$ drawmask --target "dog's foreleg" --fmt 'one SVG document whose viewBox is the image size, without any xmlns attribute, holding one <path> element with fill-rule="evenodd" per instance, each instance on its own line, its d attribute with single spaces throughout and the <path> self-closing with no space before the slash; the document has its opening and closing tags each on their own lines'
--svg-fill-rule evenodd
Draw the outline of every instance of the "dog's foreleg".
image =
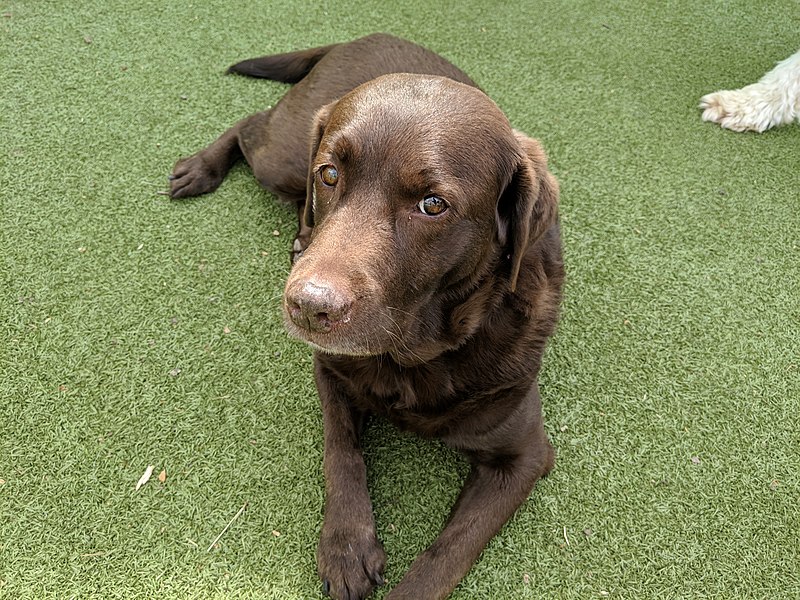
<svg viewBox="0 0 800 600">
<path fill-rule="evenodd" d="M 440 600 L 446 598 L 469 570 L 488 542 L 495 536 L 528 496 L 537 480 L 549 472 L 554 462 L 553 450 L 546 436 L 542 424 L 537 390 L 535 385 L 531 393 L 534 401 L 527 405 L 524 412 L 509 419 L 509 424 L 498 437 L 513 441 L 504 448 L 497 447 L 492 451 L 467 452 L 473 462 L 472 470 L 444 528 L 432 545 L 416 559 L 408 573 L 387 597 L 387 600 Z M 516 432 L 511 421 L 517 421 Z"/>
<path fill-rule="evenodd" d="M 364 415 L 353 408 L 332 377 L 316 362 L 316 379 L 322 406 L 324 430 L 324 470 L 326 485 L 325 514 L 317 554 L 318 572 L 323 584 L 323 592 L 336 599 L 360 600 L 366 597 L 376 585 L 382 585 L 386 554 L 377 538 L 371 504 L 366 484 L 366 470 L 359 442 L 359 425 Z"/>
</svg>

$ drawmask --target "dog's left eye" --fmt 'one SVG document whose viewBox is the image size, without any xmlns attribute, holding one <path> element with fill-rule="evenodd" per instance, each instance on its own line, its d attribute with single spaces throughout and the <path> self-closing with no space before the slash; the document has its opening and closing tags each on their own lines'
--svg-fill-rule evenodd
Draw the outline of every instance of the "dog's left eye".
<svg viewBox="0 0 800 600">
<path fill-rule="evenodd" d="M 338 171 L 334 166 L 330 165 L 326 165 L 320 169 L 319 174 L 322 181 L 325 185 L 331 187 L 335 186 L 338 181 L 339 176 Z"/>
<path fill-rule="evenodd" d="M 422 199 L 417 206 L 422 213 L 429 216 L 437 216 L 447 211 L 448 205 L 445 200 L 437 196 L 429 195 Z"/>
</svg>

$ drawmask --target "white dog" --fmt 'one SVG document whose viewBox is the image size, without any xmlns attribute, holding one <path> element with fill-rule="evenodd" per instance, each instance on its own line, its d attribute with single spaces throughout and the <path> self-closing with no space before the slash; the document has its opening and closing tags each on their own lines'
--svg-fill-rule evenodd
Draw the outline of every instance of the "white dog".
<svg viewBox="0 0 800 600">
<path fill-rule="evenodd" d="M 800 118 L 800 51 L 780 63 L 758 82 L 736 90 L 717 91 L 701 98 L 700 108 L 703 109 L 702 120 L 715 122 L 723 127 L 736 131 L 751 131 L 762 132 L 772 127 L 788 123 Z"/>
</svg>

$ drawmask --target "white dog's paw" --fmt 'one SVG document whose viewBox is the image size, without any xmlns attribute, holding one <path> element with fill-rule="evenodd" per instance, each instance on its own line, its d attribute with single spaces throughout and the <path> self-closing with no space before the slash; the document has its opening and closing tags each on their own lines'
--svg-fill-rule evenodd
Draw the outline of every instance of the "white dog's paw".
<svg viewBox="0 0 800 600">
<path fill-rule="evenodd" d="M 759 88 L 758 83 L 738 90 L 725 90 L 709 94 L 701 98 L 700 107 L 703 111 L 702 120 L 718 123 L 722 127 L 738 132 L 747 131 L 763 132 L 774 124 L 775 109 L 769 98 L 770 94 L 765 90 Z"/>
<path fill-rule="evenodd" d="M 723 127 L 736 131 L 752 131 L 761 132 L 775 126 L 789 123 L 796 119 L 800 119 L 800 51 L 779 63 L 758 82 L 744 87 L 738 90 L 721 91 L 706 95 L 701 100 L 700 107 L 703 111 L 702 120 L 715 122 Z"/>
</svg>

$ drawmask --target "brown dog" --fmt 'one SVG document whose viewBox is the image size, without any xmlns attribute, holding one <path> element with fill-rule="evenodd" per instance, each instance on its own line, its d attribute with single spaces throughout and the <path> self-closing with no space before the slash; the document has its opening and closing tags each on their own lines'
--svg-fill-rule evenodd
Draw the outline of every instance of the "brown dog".
<svg viewBox="0 0 800 600">
<path fill-rule="evenodd" d="M 296 84 L 274 108 L 241 121 L 204 150 L 175 164 L 170 193 L 177 198 L 213 191 L 242 154 L 261 184 L 297 206 L 301 223 L 295 245 L 295 264 L 285 287 L 284 310 L 289 331 L 315 348 L 315 375 L 324 417 L 325 514 L 317 556 L 324 592 L 338 599 L 359 600 L 383 582 L 385 555 L 376 533 L 358 436 L 366 415 L 376 414 L 425 437 L 438 437 L 467 456 L 473 468 L 441 534 L 386 598 L 418 600 L 444 599 L 555 461 L 543 427 L 537 377 L 546 341 L 554 330 L 564 276 L 557 219 L 558 188 L 537 142 L 512 129 L 502 112 L 467 76 L 442 58 L 414 44 L 386 35 L 373 35 L 348 43 L 246 61 L 229 68 L 233 72 Z"/>
</svg>

